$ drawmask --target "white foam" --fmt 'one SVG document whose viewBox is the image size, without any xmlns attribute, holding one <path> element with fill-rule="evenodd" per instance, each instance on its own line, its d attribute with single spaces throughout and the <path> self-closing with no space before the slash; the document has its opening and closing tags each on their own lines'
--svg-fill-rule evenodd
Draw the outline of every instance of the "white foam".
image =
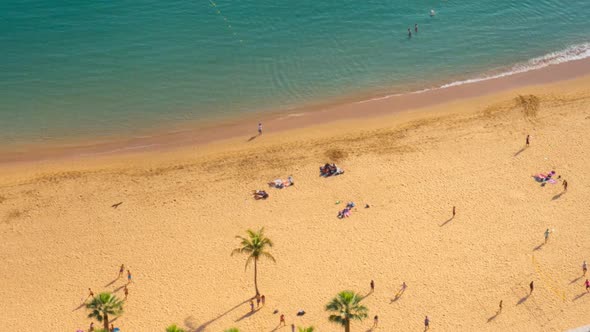
<svg viewBox="0 0 590 332">
<path fill-rule="evenodd" d="M 511 67 L 506 71 L 494 74 L 489 74 L 477 77 L 444 84 L 438 87 L 424 89 L 407 93 L 408 94 L 416 94 L 423 93 L 428 91 L 441 89 L 495 79 L 544 68 L 549 66 L 582 59 L 590 58 L 590 43 L 583 43 L 571 46 L 563 50 L 549 53 L 540 57 L 533 58 L 524 63 L 517 64 Z M 363 103 L 387 99 L 398 96 L 404 95 L 404 92 L 376 97 L 356 102 Z"/>
</svg>

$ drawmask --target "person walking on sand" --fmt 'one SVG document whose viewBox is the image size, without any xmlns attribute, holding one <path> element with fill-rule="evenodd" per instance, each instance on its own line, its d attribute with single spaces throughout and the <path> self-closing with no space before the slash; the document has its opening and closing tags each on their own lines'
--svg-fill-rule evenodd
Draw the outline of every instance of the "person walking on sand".
<svg viewBox="0 0 590 332">
<path fill-rule="evenodd" d="M 294 332 L 295 332 L 295 324 L 291 324 L 291 331 Z"/>
<path fill-rule="evenodd" d="M 454 218 L 456 214 L 456 208 L 457 207 L 453 206 L 452 213 L 452 218 Z"/>
<path fill-rule="evenodd" d="M 544 237 L 545 241 L 544 243 L 546 244 L 548 240 L 550 233 L 550 231 L 548 227 L 544 233 Z"/>
<path fill-rule="evenodd" d="M 87 331 L 92 332 L 94 331 L 94 324 L 95 323 L 91 322 L 89 328 L 90 329 Z"/>
<path fill-rule="evenodd" d="M 284 314 L 281 314 L 280 317 L 280 321 L 279 326 L 286 326 L 285 318 Z"/>
<path fill-rule="evenodd" d="M 527 148 L 530 144 L 530 135 L 527 134 L 526 139 L 526 146 Z"/>
<path fill-rule="evenodd" d="M 258 123 L 258 135 L 262 135 L 262 123 Z"/>
<path fill-rule="evenodd" d="M 587 266 L 586 261 L 583 261 L 582 268 L 583 272 L 583 276 L 585 276 L 587 271 Z"/>
<path fill-rule="evenodd" d="M 109 331 L 110 332 L 114 332 L 114 328 L 115 330 L 114 325 L 115 324 L 111 324 Z"/>
<path fill-rule="evenodd" d="M 373 328 L 377 328 L 378 326 L 378 322 L 379 320 L 378 315 L 375 315 L 374 318 L 374 323 Z"/>
<path fill-rule="evenodd" d="M 126 284 L 124 287 L 124 299 L 127 300 L 128 294 L 128 288 Z"/>
<path fill-rule="evenodd" d="M 257 293 L 256 298 L 256 307 L 259 308 L 261 300 L 260 294 L 259 296 Z"/>
<path fill-rule="evenodd" d="M 371 280 L 370 284 L 371 292 L 374 292 L 374 286 L 375 288 L 374 280 Z"/>
<path fill-rule="evenodd" d="M 129 285 L 132 281 L 132 276 L 130 271 L 128 268 L 127 273 L 127 277 L 128 283 Z"/>
<path fill-rule="evenodd" d="M 530 289 L 530 293 L 531 295 L 534 289 L 534 281 L 531 281 L 529 285 Z"/>
<path fill-rule="evenodd" d="M 124 264 L 121 264 L 119 271 L 118 279 L 122 277 L 125 270 L 125 268 Z"/>
<path fill-rule="evenodd" d="M 250 304 L 251 312 L 255 311 L 254 310 L 254 304 L 252 300 L 250 300 Z"/>
<path fill-rule="evenodd" d="M 429 320 L 428 316 L 425 316 L 424 324 L 425 326 L 425 331 L 429 329 L 430 320 Z"/>
<path fill-rule="evenodd" d="M 263 307 L 265 304 L 265 295 L 262 295 L 261 298 L 261 302 Z"/>
<path fill-rule="evenodd" d="M 499 304 L 499 312 L 501 312 L 503 307 L 503 300 L 501 300 Z"/>
<path fill-rule="evenodd" d="M 88 288 L 89 293 L 87 298 L 93 298 L 95 295 L 91 289 L 92 288 Z"/>
<path fill-rule="evenodd" d="M 567 180 L 564 179 L 562 185 L 563 185 L 563 189 L 565 193 L 567 190 L 568 184 Z"/>
<path fill-rule="evenodd" d="M 587 292 L 590 292 L 590 280 L 588 279 L 586 279 L 585 284 L 585 288 Z"/>
</svg>

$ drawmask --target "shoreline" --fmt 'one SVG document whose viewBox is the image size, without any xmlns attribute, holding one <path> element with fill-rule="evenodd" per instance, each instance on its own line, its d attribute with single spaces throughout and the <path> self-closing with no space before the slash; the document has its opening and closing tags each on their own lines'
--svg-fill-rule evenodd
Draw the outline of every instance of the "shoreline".
<svg viewBox="0 0 590 332">
<path fill-rule="evenodd" d="M 120 137 L 112 139 L 79 141 L 62 144 L 21 144 L 14 146 L 0 147 L 0 164 L 16 164 L 76 158 L 84 158 L 108 155 L 116 155 L 152 151 L 165 151 L 192 146 L 200 146 L 214 142 L 252 136 L 255 132 L 257 122 L 263 122 L 264 132 L 272 134 L 289 130 L 304 128 L 346 120 L 365 118 L 375 118 L 462 100 L 474 98 L 521 88 L 571 80 L 590 75 L 590 59 L 586 58 L 553 65 L 520 73 L 500 77 L 492 78 L 456 85 L 448 84 L 438 88 L 407 93 L 368 98 L 351 97 L 342 99 L 337 102 L 313 106 L 245 115 L 184 125 L 180 128 L 159 131 L 150 136 L 145 136 L 126 138 Z"/>
</svg>

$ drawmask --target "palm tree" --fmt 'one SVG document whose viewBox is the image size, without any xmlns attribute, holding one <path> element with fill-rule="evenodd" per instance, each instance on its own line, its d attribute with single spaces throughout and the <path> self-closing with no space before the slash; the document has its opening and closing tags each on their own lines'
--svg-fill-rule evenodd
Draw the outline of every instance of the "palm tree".
<svg viewBox="0 0 590 332">
<path fill-rule="evenodd" d="M 225 332 L 239 332 L 239 329 L 235 328 L 231 328 L 224 331 Z"/>
<path fill-rule="evenodd" d="M 117 316 L 123 313 L 122 301 L 112 294 L 108 292 L 103 292 L 93 298 L 86 306 L 92 312 L 87 316 L 90 318 L 96 318 L 100 322 L 104 322 L 104 329 L 108 331 L 109 329 L 109 316 Z"/>
<path fill-rule="evenodd" d="M 175 324 L 172 324 L 166 328 L 166 332 L 185 332 L 185 330 L 180 328 Z"/>
<path fill-rule="evenodd" d="M 311 327 L 298 327 L 298 332 L 314 332 L 315 330 L 313 326 Z"/>
<path fill-rule="evenodd" d="M 353 320 L 361 321 L 368 316 L 368 309 L 359 303 L 363 298 L 362 296 L 352 291 L 342 291 L 326 305 L 326 311 L 334 312 L 329 317 L 329 321 L 337 323 L 344 327 L 345 332 L 350 332 L 350 322 Z"/>
<path fill-rule="evenodd" d="M 247 230 L 248 238 L 237 236 L 235 237 L 241 240 L 241 247 L 233 250 L 231 255 L 238 254 L 247 254 L 248 256 L 246 263 L 246 269 L 250 262 L 254 260 L 254 279 L 256 296 L 260 295 L 257 284 L 257 264 L 260 257 L 265 257 L 275 262 L 275 258 L 269 253 L 264 250 L 268 247 L 272 247 L 273 245 L 272 241 L 264 236 L 263 232 L 265 228 L 261 228 L 257 233 L 251 230 Z"/>
</svg>

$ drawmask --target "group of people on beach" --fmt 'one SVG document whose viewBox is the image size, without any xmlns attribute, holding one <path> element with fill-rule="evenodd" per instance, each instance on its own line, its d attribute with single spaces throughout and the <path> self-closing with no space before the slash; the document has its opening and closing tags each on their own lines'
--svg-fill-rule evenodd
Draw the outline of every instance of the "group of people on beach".
<svg viewBox="0 0 590 332">
<path fill-rule="evenodd" d="M 127 283 L 117 289 L 123 289 L 124 297 L 125 302 L 128 298 L 129 292 L 128 286 L 132 283 L 132 275 L 129 269 L 125 269 L 125 265 L 121 264 L 119 268 L 118 274 L 116 279 L 112 281 L 109 285 L 113 283 L 122 278 L 126 270 L 127 272 Z M 95 297 L 95 293 L 93 292 L 91 288 L 88 288 L 88 294 L 87 298 L 83 302 L 84 305 L 89 299 L 91 300 Z M 119 328 L 115 327 L 112 323 L 109 328 L 109 332 L 118 332 Z M 89 327 L 88 332 L 95 332 L 94 322 L 91 322 Z M 78 332 L 82 332 L 82 330 L 78 330 Z"/>
</svg>

